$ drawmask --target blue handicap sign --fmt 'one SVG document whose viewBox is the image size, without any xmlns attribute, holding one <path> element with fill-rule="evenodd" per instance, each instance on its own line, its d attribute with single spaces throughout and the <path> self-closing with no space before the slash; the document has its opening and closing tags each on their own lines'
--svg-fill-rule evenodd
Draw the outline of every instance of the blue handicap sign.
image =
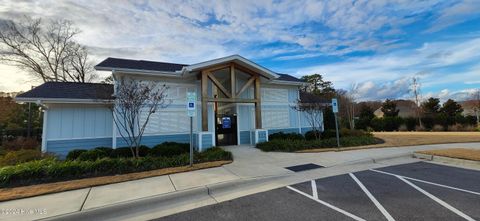
<svg viewBox="0 0 480 221">
<path fill-rule="evenodd" d="M 222 120 L 222 128 L 225 129 L 231 128 L 231 118 L 229 117 L 223 117 Z"/>
</svg>

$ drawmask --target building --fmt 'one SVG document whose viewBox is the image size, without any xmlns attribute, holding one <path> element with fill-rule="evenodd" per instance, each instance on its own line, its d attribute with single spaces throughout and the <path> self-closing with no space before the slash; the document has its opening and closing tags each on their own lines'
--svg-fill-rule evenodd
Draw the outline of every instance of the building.
<svg viewBox="0 0 480 221">
<path fill-rule="evenodd" d="M 287 132 L 306 133 L 309 129 L 309 125 L 304 114 L 293 109 L 299 97 L 299 87 L 305 83 L 292 76 L 274 72 L 238 55 L 225 57 L 190 65 L 127 59 L 108 58 L 94 67 L 100 71 L 111 71 L 114 78 L 114 84 L 48 82 L 16 97 L 17 102 L 36 102 L 44 107 L 44 117 L 42 151 L 53 152 L 63 156 L 73 149 L 85 149 L 103 146 L 117 148 L 125 145 L 118 132 L 113 120 L 112 107 L 115 88 L 121 78 L 127 78 L 145 81 L 151 81 L 168 86 L 167 99 L 172 100 L 169 106 L 153 114 L 141 142 L 149 147 L 167 141 L 189 143 L 189 120 L 186 107 L 186 92 L 196 92 L 198 108 L 194 120 L 194 145 L 199 151 L 213 146 L 253 144 L 268 140 L 268 134 L 282 131 Z"/>
</svg>

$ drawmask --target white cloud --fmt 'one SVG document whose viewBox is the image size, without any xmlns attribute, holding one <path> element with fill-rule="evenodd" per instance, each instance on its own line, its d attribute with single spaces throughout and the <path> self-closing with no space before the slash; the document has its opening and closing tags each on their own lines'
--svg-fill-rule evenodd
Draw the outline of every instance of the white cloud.
<svg viewBox="0 0 480 221">
<path fill-rule="evenodd" d="M 283 61 L 304 58 L 310 58 L 320 55 L 343 56 L 349 53 L 359 51 L 372 51 L 385 53 L 408 44 L 399 40 L 398 36 L 409 34 L 402 31 L 402 27 L 424 19 L 418 15 L 428 12 L 436 16 L 438 22 L 455 20 L 460 15 L 462 20 L 474 15 L 459 4 L 451 9 L 438 8 L 444 4 L 438 0 L 428 0 L 414 3 L 402 0 L 386 1 L 331 1 L 297 0 L 287 1 L 265 0 L 222 1 L 210 0 L 199 1 L 189 0 L 167 1 L 100 1 L 52 0 L 34 1 L 0 0 L 0 19 L 13 19 L 25 14 L 46 19 L 56 19 L 60 18 L 72 20 L 82 31 L 77 40 L 89 47 L 96 63 L 108 56 L 185 63 L 193 63 L 232 54 L 239 53 L 252 59 L 275 58 Z M 421 66 L 434 67 L 463 60 L 479 50 L 478 40 L 468 49 L 463 45 L 456 48 L 448 43 L 442 43 L 451 48 L 450 53 L 438 50 L 442 45 L 427 45 L 418 53 L 422 56 L 407 54 L 388 54 L 384 57 L 356 59 L 336 64 L 305 68 L 297 73 L 301 74 L 314 71 L 324 73 L 339 86 L 348 85 L 353 78 L 360 81 L 385 82 L 401 78 L 405 73 L 409 74 L 418 72 L 413 66 L 426 69 Z M 5 83 L 4 87 L 14 90 L 21 87 L 22 80 L 17 79 Z M 430 61 L 425 58 L 427 52 L 439 54 Z M 12 70 L 8 73 L 21 73 L 17 70 Z M 444 28 L 440 26 L 436 30 Z"/>
</svg>

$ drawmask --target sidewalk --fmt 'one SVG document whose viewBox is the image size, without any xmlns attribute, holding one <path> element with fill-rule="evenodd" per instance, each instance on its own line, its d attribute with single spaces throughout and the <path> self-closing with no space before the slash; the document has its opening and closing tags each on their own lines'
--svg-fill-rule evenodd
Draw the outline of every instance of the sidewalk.
<svg viewBox="0 0 480 221">
<path fill-rule="evenodd" d="M 116 204 L 126 203 L 133 200 L 146 199 L 153 197 L 166 196 L 176 193 L 183 193 L 205 191 L 210 194 L 210 186 L 221 187 L 226 191 L 228 186 L 230 192 L 237 185 L 244 185 L 257 181 L 266 188 L 265 183 L 270 179 L 277 177 L 289 177 L 298 176 L 298 174 L 284 168 L 290 166 L 309 163 L 317 164 L 328 168 L 332 168 L 359 163 L 374 163 L 379 160 L 398 157 L 412 156 L 413 152 L 418 150 L 439 149 L 456 147 L 473 148 L 480 148 L 480 143 L 458 143 L 454 144 L 448 144 L 371 149 L 336 152 L 308 153 L 269 153 L 247 146 L 225 147 L 234 154 L 234 162 L 221 167 L 161 176 L 108 185 L 70 191 L 23 199 L 9 201 L 0 203 L 0 210 L 11 209 L 17 209 L 47 211 L 44 213 L 39 213 L 19 215 L 11 215 L 0 214 L 0 220 L 27 220 L 38 219 L 87 210 L 102 208 Z M 223 199 L 218 197 L 217 199 L 207 199 L 196 206 L 207 205 Z M 321 176 L 317 170 L 306 174 L 313 176 Z M 240 192 L 229 194 L 229 197 L 237 197 L 242 196 Z M 328 175 L 329 170 L 323 170 L 324 175 Z M 223 200 L 228 199 L 224 196 Z"/>
</svg>

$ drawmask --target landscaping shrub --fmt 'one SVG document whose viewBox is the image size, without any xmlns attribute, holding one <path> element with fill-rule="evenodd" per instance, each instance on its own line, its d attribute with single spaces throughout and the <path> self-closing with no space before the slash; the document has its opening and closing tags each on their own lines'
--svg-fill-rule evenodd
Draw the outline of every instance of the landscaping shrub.
<svg viewBox="0 0 480 221">
<path fill-rule="evenodd" d="M 113 149 L 110 155 L 110 157 L 115 158 L 128 158 L 133 157 L 131 149 L 128 147 L 118 147 L 120 148 Z"/>
<path fill-rule="evenodd" d="M 88 151 L 84 149 L 75 149 L 73 150 L 72 150 L 67 154 L 66 159 L 67 160 L 75 160 L 83 153 Z"/>
<path fill-rule="evenodd" d="M 233 160 L 233 156 L 232 156 L 231 152 L 225 151 L 222 149 L 218 147 L 213 147 L 201 152 L 196 154 L 195 162 L 206 162 L 218 160 L 225 160 L 225 161 L 229 160 Z"/>
<path fill-rule="evenodd" d="M 276 151 L 291 152 L 308 149 L 326 148 L 337 147 L 337 143 L 336 138 L 326 138 L 328 139 L 314 140 L 274 140 L 257 144 L 255 147 L 264 151 Z M 372 136 L 351 136 L 349 137 L 344 137 L 340 138 L 340 142 L 343 147 L 356 146 L 376 144 L 383 142 L 383 140 L 376 138 Z"/>
<path fill-rule="evenodd" d="M 325 132 L 323 132 L 323 133 L 317 130 L 311 130 L 305 133 L 305 139 L 308 140 L 315 140 L 319 138 L 323 138 L 322 137 Z M 331 130 L 327 130 L 325 131 L 329 131 Z"/>
<path fill-rule="evenodd" d="M 18 150 L 16 151 L 12 151 L 8 152 L 2 157 L 0 157 L 0 166 L 15 165 L 17 164 L 35 160 L 38 160 L 46 158 L 53 158 L 53 155 L 46 154 L 42 154 L 41 151 L 35 150 Z"/>
<path fill-rule="evenodd" d="M 385 131 L 397 131 L 400 126 L 402 123 L 402 118 L 398 117 L 385 117 L 381 120 L 383 120 L 383 126 Z"/>
<path fill-rule="evenodd" d="M 82 153 L 78 156 L 77 160 L 82 161 L 94 161 L 98 159 L 104 158 L 109 156 L 107 152 L 101 149 L 92 149 Z"/>
<path fill-rule="evenodd" d="M 113 150 L 111 147 L 97 147 L 93 149 L 100 150 L 101 150 L 107 153 L 108 156 L 110 156 Z"/>
<path fill-rule="evenodd" d="M 384 122 L 382 118 L 378 118 L 376 117 L 371 120 L 371 128 L 375 131 L 384 131 Z"/>
<path fill-rule="evenodd" d="M 150 157 L 152 156 L 137 158 L 103 158 L 92 161 L 83 161 L 79 160 L 65 161 L 60 161 L 53 158 L 39 160 L 23 163 L 13 166 L 7 166 L 0 169 L 0 187 L 28 185 L 32 184 L 66 180 L 90 177 L 120 174 L 158 169 L 189 165 L 189 154 L 183 154 L 172 157 Z M 225 151 L 220 148 L 212 148 L 201 153 L 195 153 L 195 162 L 198 163 L 221 160 L 232 160 L 231 153 Z M 101 150 L 91 150 L 90 152 L 103 152 Z"/>
<path fill-rule="evenodd" d="M 179 155 L 189 153 L 190 149 L 190 145 L 186 143 L 166 142 L 163 143 L 158 145 L 157 145 L 151 149 L 150 150 L 148 154 L 148 155 L 152 156 L 161 157 L 167 157 Z"/>
<path fill-rule="evenodd" d="M 302 140 L 306 138 L 301 134 L 297 133 L 292 133 L 276 132 L 278 133 L 273 133 L 269 135 L 269 140 L 281 139 L 288 140 L 295 140 L 299 139 Z"/>
<path fill-rule="evenodd" d="M 417 125 L 418 119 L 413 117 L 408 117 L 404 119 L 404 124 L 406 128 L 407 131 L 414 131 Z M 400 131 L 400 128 L 399 129 Z"/>
</svg>

